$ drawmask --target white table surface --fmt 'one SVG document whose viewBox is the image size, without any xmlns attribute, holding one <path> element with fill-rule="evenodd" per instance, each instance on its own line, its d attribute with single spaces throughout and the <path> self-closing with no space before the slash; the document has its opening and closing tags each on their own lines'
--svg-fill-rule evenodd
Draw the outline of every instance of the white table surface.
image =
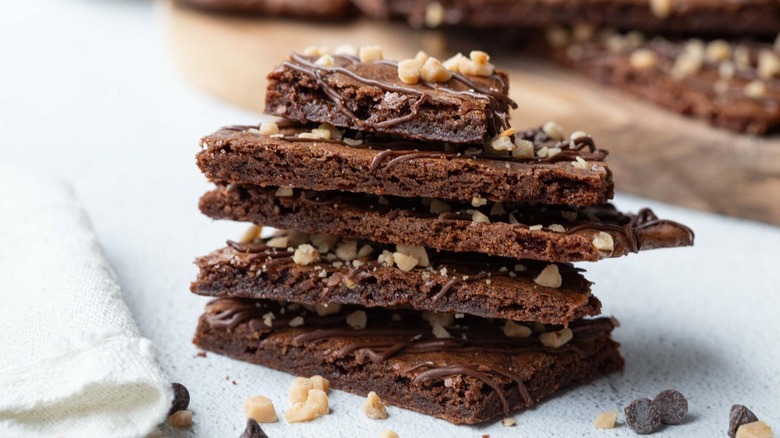
<svg viewBox="0 0 780 438">
<path fill-rule="evenodd" d="M 150 2 L 125 0 L 31 0 L 3 4 L 0 16 L 0 161 L 63 177 L 73 184 L 94 224 L 106 252 L 120 278 L 128 302 L 142 330 L 158 347 L 162 364 L 173 380 L 182 382 L 190 389 L 195 422 L 192 432 L 165 431 L 167 436 L 236 437 L 243 428 L 242 400 L 249 395 L 265 394 L 275 401 L 280 416 L 287 406 L 286 395 L 291 376 L 209 354 L 207 358 L 196 358 L 197 349 L 189 343 L 206 299 L 191 295 L 187 289 L 196 272 L 191 260 L 222 245 L 225 239 L 239 236 L 245 225 L 211 221 L 197 212 L 197 199 L 209 186 L 193 164 L 199 137 L 224 124 L 257 122 L 257 116 L 211 99 L 186 83 L 169 59 L 161 22 Z M 617 409 L 640 396 L 651 397 L 665 388 L 679 388 L 689 397 L 691 409 L 685 425 L 666 428 L 655 436 L 724 436 L 731 403 L 745 403 L 766 421 L 780 430 L 780 322 L 780 229 L 661 205 L 647 200 L 617 196 L 618 206 L 631 211 L 650 204 L 662 215 L 688 223 L 698 234 L 695 248 L 655 251 L 586 266 L 607 314 L 615 314 L 623 323 L 616 333 L 627 362 L 625 371 L 568 392 L 516 417 L 519 425 L 507 430 L 499 424 L 477 428 L 458 427 L 391 406 L 387 421 L 367 420 L 360 411 L 361 398 L 336 391 L 331 394 L 332 414 L 306 425 L 288 425 L 282 422 L 264 427 L 270 437 L 372 437 L 383 427 L 393 428 L 403 437 L 427 436 L 476 437 L 489 433 L 492 437 L 634 436 L 625 425 L 613 431 L 595 430 L 591 424 L 598 411 Z"/>
</svg>

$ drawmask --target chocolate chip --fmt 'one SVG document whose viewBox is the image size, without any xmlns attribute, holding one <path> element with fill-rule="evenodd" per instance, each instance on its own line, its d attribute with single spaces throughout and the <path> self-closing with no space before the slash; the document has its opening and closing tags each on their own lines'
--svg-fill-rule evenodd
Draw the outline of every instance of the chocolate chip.
<svg viewBox="0 0 780 438">
<path fill-rule="evenodd" d="M 190 400 L 190 396 L 188 391 L 186 387 L 179 383 L 172 383 L 172 387 L 174 392 L 174 397 L 171 408 L 168 415 L 170 415 L 178 411 L 187 410 Z"/>
<path fill-rule="evenodd" d="M 743 405 L 736 404 L 731 407 L 729 422 L 728 436 L 731 438 L 735 438 L 738 429 L 741 425 L 758 421 L 757 416 L 749 409 Z"/>
<path fill-rule="evenodd" d="M 247 421 L 247 425 L 245 430 L 239 438 L 268 438 L 268 437 L 261 428 L 259 424 L 254 419 L 250 418 Z"/>
<path fill-rule="evenodd" d="M 638 434 L 649 434 L 655 432 L 661 427 L 661 413 L 653 402 L 649 399 L 643 398 L 634 401 L 626 407 L 624 411 L 627 425 Z"/>
<path fill-rule="evenodd" d="M 660 413 L 662 423 L 670 425 L 679 424 L 688 412 L 688 402 L 685 396 L 677 390 L 665 390 L 657 395 L 653 401 Z"/>
</svg>

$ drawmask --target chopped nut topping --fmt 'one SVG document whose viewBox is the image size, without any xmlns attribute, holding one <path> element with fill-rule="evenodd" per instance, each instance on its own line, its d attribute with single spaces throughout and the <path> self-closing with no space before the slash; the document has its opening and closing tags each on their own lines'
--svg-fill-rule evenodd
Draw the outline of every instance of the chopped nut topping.
<svg viewBox="0 0 780 438">
<path fill-rule="evenodd" d="M 551 148 L 547 148 L 547 152 L 546 156 L 548 157 L 552 157 L 556 155 L 562 151 L 561 148 L 555 147 Z"/>
<path fill-rule="evenodd" d="M 490 56 L 485 52 L 483 51 L 479 51 L 475 50 L 470 52 L 469 56 L 472 61 L 478 64 L 483 65 L 488 64 L 490 60 Z"/>
<path fill-rule="evenodd" d="M 682 52 L 677 58 L 671 72 L 672 76 L 679 80 L 693 75 L 699 72 L 704 60 L 705 47 L 703 41 L 696 39 L 692 39 L 687 42 Z"/>
<path fill-rule="evenodd" d="M 320 135 L 310 132 L 302 132 L 297 135 L 297 137 L 302 139 L 319 140 L 323 139 Z"/>
<path fill-rule="evenodd" d="M 389 429 L 382 429 L 379 433 L 379 438 L 399 438 L 399 435 L 395 432 Z"/>
<path fill-rule="evenodd" d="M 765 422 L 761 421 L 755 421 L 755 422 L 744 424 L 740 426 L 737 430 L 736 434 L 736 438 L 773 438 L 773 431 Z"/>
<path fill-rule="evenodd" d="M 192 411 L 188 410 L 181 410 L 172 414 L 169 418 L 169 422 L 173 427 L 180 428 L 190 428 L 192 424 L 192 419 L 193 415 Z"/>
<path fill-rule="evenodd" d="M 294 193 L 292 187 L 280 187 L 276 190 L 275 195 L 277 197 L 292 197 Z"/>
<path fill-rule="evenodd" d="M 516 145 L 512 141 L 510 137 L 501 135 L 499 135 L 491 140 L 490 144 L 490 148 L 495 151 L 499 151 L 503 152 L 508 151 L 512 151 L 516 149 Z"/>
<path fill-rule="evenodd" d="M 543 125 L 542 130 L 546 136 L 553 140 L 559 140 L 559 141 L 564 139 L 564 132 L 562 127 L 557 123 L 553 121 L 549 121 Z"/>
<path fill-rule="evenodd" d="M 630 61 L 630 65 L 634 68 L 639 70 L 643 70 L 651 68 L 656 65 L 657 59 L 656 54 L 652 50 L 646 49 L 638 49 L 631 54 Z"/>
<path fill-rule="evenodd" d="M 266 242 L 266 245 L 272 248 L 287 248 L 289 239 L 288 236 L 278 236 L 270 239 Z"/>
<path fill-rule="evenodd" d="M 448 212 L 452 211 L 451 206 L 445 202 L 437 199 L 432 199 L 430 205 L 430 213 L 437 214 L 444 212 Z"/>
<path fill-rule="evenodd" d="M 418 84 L 422 70 L 421 64 L 417 61 L 413 59 L 409 59 L 398 62 L 398 77 L 406 84 Z"/>
<path fill-rule="evenodd" d="M 373 252 L 373 247 L 367 244 L 364 244 L 357 253 L 357 258 L 364 258 L 369 256 L 374 253 Z"/>
<path fill-rule="evenodd" d="M 334 126 L 328 123 L 320 124 L 317 130 L 312 130 L 312 132 L 321 133 L 328 136 L 322 138 L 338 140 L 342 139 L 341 138 L 341 132 Z M 323 130 L 328 132 L 328 134 L 324 134 Z"/>
<path fill-rule="evenodd" d="M 253 225 L 248 229 L 247 229 L 243 235 L 240 240 L 241 243 L 249 243 L 256 239 L 260 237 L 262 232 L 262 226 Z"/>
<path fill-rule="evenodd" d="M 516 147 L 512 152 L 513 158 L 520 159 L 529 159 L 534 157 L 534 144 L 530 141 L 522 139 L 516 139 L 515 143 Z"/>
<path fill-rule="evenodd" d="M 315 375 L 309 378 L 312 383 L 312 389 L 316 389 L 324 391 L 325 393 L 329 392 L 329 381 L 323 377 L 318 375 Z"/>
<path fill-rule="evenodd" d="M 334 58 L 330 55 L 329 54 L 325 54 L 318 58 L 315 62 L 315 64 L 321 66 L 327 67 L 331 67 L 334 66 L 335 62 Z"/>
<path fill-rule="evenodd" d="M 471 76 L 478 76 L 487 77 L 492 75 L 495 71 L 495 67 L 490 63 L 482 64 L 475 62 L 469 58 L 463 57 L 459 59 L 458 65 L 458 69 L 460 73 Z"/>
<path fill-rule="evenodd" d="M 600 254 L 604 253 L 603 255 L 607 256 L 611 256 L 614 249 L 614 241 L 612 236 L 608 233 L 601 231 L 594 237 L 592 242 L 593 246 L 597 249 Z"/>
<path fill-rule="evenodd" d="M 720 40 L 715 40 L 708 43 L 705 50 L 705 58 L 710 62 L 715 63 L 728 60 L 731 56 L 732 52 L 731 46 L 726 40 L 718 39 Z"/>
<path fill-rule="evenodd" d="M 576 23 L 572 30 L 572 34 L 574 41 L 582 43 L 592 40 L 595 34 L 596 29 L 593 25 L 586 23 Z"/>
<path fill-rule="evenodd" d="M 586 132 L 582 131 L 575 131 L 570 135 L 570 139 L 571 141 L 575 141 L 581 138 L 586 138 L 590 137 Z"/>
<path fill-rule="evenodd" d="M 624 44 L 629 48 L 635 48 L 639 46 L 645 42 L 645 37 L 643 33 L 638 31 L 632 31 L 627 33 L 624 37 Z"/>
<path fill-rule="evenodd" d="M 422 65 L 428 60 L 429 56 L 425 51 L 421 50 L 420 49 L 413 59 L 417 61 Z"/>
<path fill-rule="evenodd" d="M 260 124 L 259 131 L 260 135 L 272 135 L 277 134 L 280 132 L 279 128 L 277 124 L 272 122 L 265 122 Z"/>
<path fill-rule="evenodd" d="M 562 225 L 558 224 L 551 224 L 548 228 L 549 230 L 560 233 L 564 233 L 567 231 L 566 230 Z"/>
<path fill-rule="evenodd" d="M 373 419 L 385 419 L 388 417 L 386 408 L 384 403 L 378 395 L 374 391 L 370 391 L 364 402 L 363 407 L 364 412 L 367 417 Z"/>
<path fill-rule="evenodd" d="M 393 253 L 387 250 L 383 250 L 382 254 L 379 255 L 377 261 L 387 267 L 391 267 L 394 266 L 394 257 Z"/>
<path fill-rule="evenodd" d="M 309 46 L 305 48 L 304 48 L 302 52 L 301 52 L 304 56 L 308 56 L 312 57 L 316 56 L 318 57 L 328 53 L 329 51 L 330 50 L 326 47 Z"/>
<path fill-rule="evenodd" d="M 508 337 L 517 338 L 526 338 L 532 334 L 532 330 L 528 327 L 516 323 L 515 321 L 507 320 L 504 325 L 503 330 L 504 335 Z"/>
<path fill-rule="evenodd" d="M 250 397 L 245 400 L 243 407 L 247 418 L 251 418 L 260 423 L 273 423 L 278 421 L 277 415 L 275 409 L 271 400 L 263 396 L 253 396 L 255 397 Z"/>
<path fill-rule="evenodd" d="M 325 316 L 339 313 L 342 308 L 342 304 L 338 303 L 334 303 L 320 304 L 318 303 L 314 305 L 315 312 L 320 316 Z"/>
<path fill-rule="evenodd" d="M 501 423 L 503 427 L 511 427 L 516 425 L 516 421 L 515 419 L 510 417 L 511 418 L 506 418 L 502 419 Z"/>
<path fill-rule="evenodd" d="M 562 283 L 562 278 L 560 274 L 558 266 L 554 264 L 550 264 L 545 268 L 544 268 L 538 276 L 534 278 L 534 282 L 542 286 L 546 287 L 555 288 L 559 288 Z"/>
<path fill-rule="evenodd" d="M 343 138 L 342 141 L 349 146 L 357 146 L 362 144 L 363 142 L 363 140 L 361 139 L 357 139 Z"/>
<path fill-rule="evenodd" d="M 285 413 L 285 420 L 289 423 L 307 422 L 319 417 L 318 413 L 318 409 L 316 405 L 303 402 L 295 402 Z"/>
<path fill-rule="evenodd" d="M 301 265 L 308 265 L 314 262 L 318 262 L 320 259 L 319 252 L 312 246 L 308 244 L 301 244 L 295 251 L 293 256 L 293 260 L 296 264 Z"/>
<path fill-rule="evenodd" d="M 432 332 L 434 336 L 438 339 L 442 339 L 451 338 L 452 336 L 447 330 L 444 326 L 438 324 L 433 326 Z"/>
<path fill-rule="evenodd" d="M 326 253 L 332 250 L 335 246 L 338 241 L 339 237 L 335 235 L 327 234 L 311 234 L 311 243 L 317 248 L 320 253 Z"/>
<path fill-rule="evenodd" d="M 321 389 L 313 388 L 309 391 L 305 404 L 311 404 L 315 408 L 315 412 L 320 415 L 327 415 L 329 412 L 329 406 L 328 397 L 325 391 Z"/>
<path fill-rule="evenodd" d="M 381 47 L 376 45 L 371 46 L 362 46 L 359 50 L 359 60 L 364 63 L 382 60 L 383 58 L 383 52 Z"/>
<path fill-rule="evenodd" d="M 304 318 L 301 316 L 297 316 L 290 320 L 288 324 L 289 326 L 294 328 L 297 327 L 304 325 Z"/>
<path fill-rule="evenodd" d="M 573 338 L 573 334 L 572 330 L 568 328 L 565 328 L 560 330 L 552 332 L 548 332 L 540 334 L 539 338 L 542 344 L 548 347 L 553 348 L 559 348 L 569 342 Z"/>
<path fill-rule="evenodd" d="M 506 213 L 502 203 L 498 202 L 492 205 L 489 213 L 491 217 L 492 216 L 501 215 Z"/>
<path fill-rule="evenodd" d="M 595 428 L 600 429 L 614 429 L 616 424 L 618 413 L 617 411 L 608 411 L 606 412 L 599 413 L 594 422 Z"/>
<path fill-rule="evenodd" d="M 444 327 L 451 327 L 453 324 L 455 319 L 453 314 L 440 312 L 423 312 L 422 317 L 433 327 L 437 325 L 440 325 Z"/>
<path fill-rule="evenodd" d="M 759 52 L 757 72 L 760 78 L 769 79 L 780 76 L 780 56 L 772 51 L 767 50 L 763 50 Z"/>
<path fill-rule="evenodd" d="M 454 56 L 446 60 L 441 64 L 450 71 L 455 72 L 460 72 L 459 69 L 460 62 L 464 57 L 460 52 Z"/>
<path fill-rule="evenodd" d="M 396 252 L 412 256 L 418 260 L 418 266 L 426 267 L 430 265 L 428 256 L 426 251 L 424 247 L 420 246 L 409 246 L 400 244 L 396 244 Z"/>
<path fill-rule="evenodd" d="M 298 377 L 293 380 L 290 388 L 289 399 L 290 403 L 305 402 L 308 396 L 309 391 L 314 387 L 311 380 L 307 378 L 302 377 Z"/>
<path fill-rule="evenodd" d="M 364 329 L 367 324 L 367 316 L 366 312 L 362 310 L 358 310 L 349 314 L 346 319 L 347 324 L 354 329 Z"/>
<path fill-rule="evenodd" d="M 587 170 L 588 166 L 588 162 L 581 157 L 577 156 L 575 159 L 575 161 L 571 162 L 572 167 L 581 169 L 586 170 Z"/>
<path fill-rule="evenodd" d="M 444 20 L 445 12 L 444 8 L 440 3 L 436 1 L 432 1 L 427 4 L 424 18 L 425 26 L 431 28 L 435 28 L 442 24 Z"/>
<path fill-rule="evenodd" d="M 487 204 L 487 199 L 479 197 L 474 197 L 473 199 L 472 197 L 471 205 L 475 207 L 478 207 L 483 206 Z"/>
<path fill-rule="evenodd" d="M 272 327 L 273 325 L 273 320 L 275 319 L 275 315 L 271 312 L 269 312 L 263 315 L 263 321 L 265 326 Z"/>
<path fill-rule="evenodd" d="M 667 18 L 672 15 L 673 9 L 673 0 L 650 0 L 650 8 L 653 15 L 658 18 L 663 19 Z"/>
<path fill-rule="evenodd" d="M 751 59 L 750 50 L 747 46 L 739 45 L 734 48 L 733 55 L 735 65 L 740 69 L 746 70 L 751 68 Z"/>
<path fill-rule="evenodd" d="M 318 417 L 329 413 L 329 407 L 327 394 L 323 390 L 317 389 L 310 389 L 307 393 L 305 401 L 295 402 L 291 408 L 285 414 L 286 420 L 291 423 L 310 421 Z M 310 379 L 304 379 L 308 381 Z"/>
<path fill-rule="evenodd" d="M 452 72 L 445 67 L 437 58 L 429 57 L 422 65 L 421 72 L 422 79 L 428 82 L 448 82 L 452 77 Z"/>
<path fill-rule="evenodd" d="M 535 225 L 533 225 L 528 227 L 528 230 L 531 231 L 538 231 L 543 229 L 543 225 L 539 224 Z"/>
<path fill-rule="evenodd" d="M 558 26 L 552 26 L 547 28 L 546 33 L 546 39 L 549 44 L 554 48 L 562 48 L 566 46 L 570 43 L 570 37 L 569 33 L 565 28 Z"/>
<path fill-rule="evenodd" d="M 405 272 L 410 271 L 416 267 L 419 261 L 418 259 L 412 256 L 406 255 L 396 251 L 393 255 L 393 259 L 398 268 Z"/>
<path fill-rule="evenodd" d="M 340 243 L 337 247 L 335 251 L 336 256 L 340 259 L 344 261 L 350 261 L 354 260 L 357 256 L 357 241 L 353 240 L 347 240 Z"/>
<path fill-rule="evenodd" d="M 335 48 L 334 53 L 334 54 L 338 55 L 357 56 L 358 52 L 357 48 L 351 45 L 347 44 L 343 44 Z"/>
<path fill-rule="evenodd" d="M 490 220 L 488 216 L 482 213 L 478 210 L 469 210 L 469 211 L 472 215 L 472 222 L 475 223 L 490 223 Z"/>
</svg>

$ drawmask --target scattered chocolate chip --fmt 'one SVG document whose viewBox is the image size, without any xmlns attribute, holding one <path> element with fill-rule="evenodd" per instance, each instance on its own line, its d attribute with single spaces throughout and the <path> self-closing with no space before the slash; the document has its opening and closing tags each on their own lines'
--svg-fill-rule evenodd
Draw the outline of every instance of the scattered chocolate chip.
<svg viewBox="0 0 780 438">
<path fill-rule="evenodd" d="M 729 421 L 728 437 L 735 438 L 738 429 L 741 425 L 758 421 L 757 416 L 749 409 L 743 405 L 736 404 L 731 407 Z"/>
<path fill-rule="evenodd" d="M 643 398 L 634 401 L 626 407 L 624 411 L 627 425 L 638 434 L 649 434 L 658 430 L 661 426 L 661 414 L 653 401 Z"/>
<path fill-rule="evenodd" d="M 677 390 L 665 390 L 658 394 L 653 401 L 659 411 L 661 416 L 661 420 L 663 424 L 672 425 L 679 424 L 688 412 L 688 402 L 685 396 Z"/>
<path fill-rule="evenodd" d="M 247 419 L 247 425 L 245 430 L 239 438 L 269 438 L 264 432 L 258 423 L 258 422 L 251 418 Z"/>
<path fill-rule="evenodd" d="M 172 387 L 174 392 L 174 397 L 171 408 L 168 415 L 171 415 L 178 411 L 186 410 L 189 406 L 190 398 L 189 392 L 185 386 L 179 383 L 172 383 Z"/>
</svg>

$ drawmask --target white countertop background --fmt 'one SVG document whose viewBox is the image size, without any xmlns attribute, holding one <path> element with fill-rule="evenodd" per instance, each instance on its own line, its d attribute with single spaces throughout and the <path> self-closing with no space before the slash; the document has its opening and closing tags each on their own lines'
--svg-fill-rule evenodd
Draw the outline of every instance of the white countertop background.
<svg viewBox="0 0 780 438">
<path fill-rule="evenodd" d="M 71 182 L 90 216 L 142 332 L 157 345 L 165 371 L 190 389 L 195 420 L 192 432 L 164 430 L 166 436 L 237 437 L 245 427 L 241 405 L 246 396 L 264 394 L 274 400 L 280 417 L 288 406 L 286 396 L 292 376 L 210 354 L 205 358 L 196 358 L 197 349 L 190 343 L 198 316 L 207 300 L 188 293 L 189 282 L 195 277 L 194 257 L 220 247 L 227 238 L 238 238 L 246 225 L 212 221 L 197 212 L 197 198 L 210 187 L 193 163 L 199 137 L 225 124 L 256 123 L 259 117 L 214 100 L 187 84 L 169 60 L 161 22 L 149 1 L 115 0 L 33 0 L 3 4 L 0 16 L 0 164 L 19 165 L 45 174 L 58 175 Z M 780 254 L 780 229 L 773 227 L 676 208 L 641 199 L 617 195 L 617 206 L 630 211 L 649 204 L 661 215 L 689 224 L 698 234 L 695 248 L 655 251 L 585 266 L 606 314 L 614 314 L 623 324 L 615 333 L 627 362 L 625 371 L 565 393 L 515 418 L 519 425 L 508 430 L 497 424 L 480 428 L 459 427 L 390 406 L 390 418 L 381 422 L 363 417 L 361 398 L 337 391 L 331 393 L 332 414 L 308 424 L 290 426 L 283 422 L 263 427 L 270 437 L 371 437 L 386 426 L 406 437 L 477 437 L 488 433 L 493 437 L 635 436 L 625 425 L 613 431 L 594 430 L 592 422 L 598 412 L 620 408 L 639 396 L 652 397 L 662 389 L 677 388 L 688 396 L 691 409 L 685 424 L 666 428 L 655 436 L 724 437 L 731 403 L 744 403 L 780 432 Z"/>
</svg>

